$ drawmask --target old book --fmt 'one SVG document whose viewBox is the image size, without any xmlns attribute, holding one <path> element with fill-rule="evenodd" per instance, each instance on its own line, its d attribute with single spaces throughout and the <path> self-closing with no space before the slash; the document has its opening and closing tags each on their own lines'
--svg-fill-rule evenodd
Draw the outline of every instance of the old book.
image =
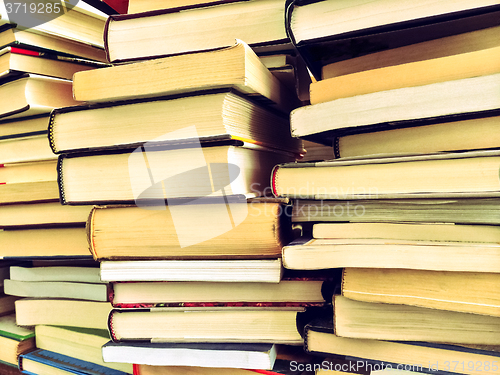
<svg viewBox="0 0 500 375">
<path fill-rule="evenodd" d="M 397 240 L 420 241 L 442 241 L 472 243 L 496 243 L 500 242 L 500 228 L 495 226 L 487 225 L 481 225 L 445 223 L 415 223 L 389 222 L 353 223 L 317 223 L 313 225 L 312 232 L 313 237 L 319 239 L 378 239 Z"/>
<path fill-rule="evenodd" d="M 407 87 L 421 86 L 436 83 L 499 73 L 500 69 L 500 47 L 496 46 L 491 48 L 449 56 L 412 62 L 381 68 L 366 70 L 350 74 L 334 77 L 311 83 L 310 88 L 310 104 L 316 104 L 326 102 L 342 98 Z"/>
<path fill-rule="evenodd" d="M 283 247 L 283 264 L 285 268 L 306 270 L 351 267 L 396 268 L 442 271 L 487 272 L 496 272 L 494 264 L 498 261 L 500 246 L 496 243 L 477 243 L 434 241 L 418 241 L 375 239 L 311 239 L 307 237 L 301 237 Z"/>
<path fill-rule="evenodd" d="M 101 62 L 106 62 L 106 58 L 104 49 L 93 46 L 89 44 L 80 42 L 60 36 L 57 36 L 31 29 L 22 29 L 8 24 L 0 27 L 0 46 L 4 47 L 9 46 L 34 50 L 38 50 L 42 52 L 54 52 L 67 55 L 80 57 Z"/>
<path fill-rule="evenodd" d="M 470 345 L 500 345 L 500 318 L 491 316 L 450 311 L 403 305 L 354 301 L 342 296 L 336 295 L 334 299 L 334 331 L 337 336 L 354 338 L 405 341 L 418 341 Z"/>
<path fill-rule="evenodd" d="M 378 130 L 397 127 L 423 125 L 447 121 L 455 121 L 472 116 L 478 117 L 495 114 L 500 106 L 500 100 L 497 94 L 500 86 L 500 73 L 427 84 L 419 86 L 398 88 L 347 97 L 298 108 L 291 112 L 291 123 L 292 135 L 323 143 L 332 144 L 332 135 L 344 129 L 355 129 L 359 132 L 369 130 Z"/>
<path fill-rule="evenodd" d="M 452 272 L 421 270 L 396 269 L 358 268 L 344 268 L 342 279 L 342 295 L 348 298 L 360 301 L 369 302 L 401 304 L 446 310 L 495 316 L 500 316 L 500 301 L 496 292 L 500 287 L 500 274 L 496 273 L 476 272 Z"/>
<path fill-rule="evenodd" d="M 81 227 L 75 228 L 44 228 L 32 229 L 4 230 L 0 231 L 0 243 L 2 249 L 0 255 L 3 258 L 38 257 L 90 257 L 86 235 L 85 228 Z"/>
<path fill-rule="evenodd" d="M 126 61 L 205 50 L 215 49 L 232 45 L 235 39 L 243 40 L 251 46 L 282 45 L 277 48 L 291 49 L 283 21 L 285 5 L 284 0 L 266 0 L 264 1 L 249 1 L 225 3 L 214 7 L 197 8 L 187 9 L 182 11 L 164 10 L 148 13 L 143 13 L 127 15 L 113 15 L 108 19 L 104 35 L 106 51 L 110 62 Z M 208 29 L 210 33 L 210 38 L 203 38 Z"/>
<path fill-rule="evenodd" d="M 127 375 L 128 373 L 123 371 L 112 369 L 108 367 L 102 366 L 86 361 L 84 361 L 58 353 L 42 349 L 37 349 L 32 352 L 21 355 L 19 361 L 19 368 L 22 373 L 27 374 L 40 374 L 55 375 L 68 374 L 85 375 L 90 373 L 97 375 Z"/>
<path fill-rule="evenodd" d="M 319 319 L 307 325 L 305 329 L 305 348 L 307 352 L 320 356 L 331 355 L 341 355 L 351 359 L 355 364 L 354 369 L 364 370 L 370 372 L 370 369 L 380 368 L 380 364 L 391 365 L 392 369 L 409 367 L 418 372 L 440 372 L 476 375 L 488 373 L 492 375 L 498 371 L 499 351 L 474 349 L 463 346 L 423 342 L 386 341 L 371 339 L 364 339 L 341 337 L 334 334 L 333 319 L 325 320 Z"/>
<path fill-rule="evenodd" d="M 282 206 L 277 203 L 265 203 L 251 204 L 244 203 L 214 204 L 208 203 L 164 206 L 165 210 L 154 210 L 137 207 L 95 207 L 90 215 L 88 224 L 90 249 L 95 259 L 103 260 L 166 259 L 275 259 L 280 256 L 282 247 L 290 238 L 289 227 L 285 218 L 281 214 Z M 231 217 L 227 216 L 230 209 Z"/>
<path fill-rule="evenodd" d="M 201 142 L 220 138 L 241 140 L 271 148 L 275 148 L 298 154 L 303 153 L 302 141 L 291 137 L 288 116 L 280 115 L 234 91 L 224 91 L 194 93 L 187 96 L 178 96 L 161 99 L 157 98 L 125 104 L 111 103 L 100 106 L 94 105 L 77 106 L 54 110 L 51 114 L 49 130 L 50 145 L 55 153 L 65 153 L 85 150 L 138 146 L 147 141 L 148 146 L 167 141 L 193 140 L 193 136 Z"/>
<path fill-rule="evenodd" d="M 464 150 L 475 150 L 495 148 L 500 147 L 500 141 L 495 130 L 500 121 L 500 116 L 475 117 L 457 121 L 443 122 L 427 125 L 388 129 L 375 130 L 358 133 L 353 129 L 352 135 L 347 132 L 333 137 L 334 157 L 359 157 L 373 155 L 396 155 L 459 151 Z"/>
<path fill-rule="evenodd" d="M 297 320 L 305 309 L 288 307 L 229 307 L 169 308 L 135 309 L 115 309 L 110 313 L 109 322 L 109 328 L 113 341 L 149 341 L 174 342 L 191 342 L 198 343 L 207 342 L 220 343 L 235 342 L 258 343 L 273 343 L 301 345 L 303 340 L 298 330 Z"/>
<path fill-rule="evenodd" d="M 128 203 L 145 204 L 149 202 L 164 205 L 165 199 L 202 197 L 211 196 L 221 200 L 224 196 L 238 195 L 248 197 L 262 196 L 269 191 L 269 177 L 274 166 L 281 161 L 290 161 L 296 158 L 291 154 L 247 144 L 246 148 L 240 140 L 227 145 L 214 145 L 210 147 L 202 147 L 194 140 L 194 146 L 179 148 L 175 145 L 164 144 L 157 147 L 140 146 L 134 150 L 121 150 L 117 153 L 109 151 L 90 154 L 62 154 L 59 158 L 58 172 L 61 200 L 63 204 Z M 163 183 L 167 188 L 163 191 Z"/>
<path fill-rule="evenodd" d="M 6 295 L 2 293 L 0 296 L 0 316 L 7 315 L 14 313 L 15 309 L 15 301 L 19 300 L 19 297 L 14 296 Z"/>
<path fill-rule="evenodd" d="M 6 205 L 2 206 L 0 210 L 0 228 L 13 227 L 27 227 L 55 225 L 72 225 L 77 224 L 82 225 L 87 221 L 91 208 L 90 206 L 75 206 L 61 205 L 58 200 L 57 202 L 33 203 L 22 203 Z"/>
<path fill-rule="evenodd" d="M 4 290 L 5 294 L 21 297 L 40 298 L 63 298 L 96 301 L 108 301 L 108 285 L 104 283 L 91 283 L 79 282 L 57 281 L 24 281 L 4 279 Z"/>
<path fill-rule="evenodd" d="M 79 104 L 72 98 L 72 81 L 30 74 L 28 74 L 4 83 L 0 87 L 0 98 L 2 98 L 0 109 L 0 118 L 17 118 L 17 117 L 47 114 L 53 109 L 57 107 L 69 106 Z"/>
<path fill-rule="evenodd" d="M 0 316 L 0 361 L 12 365 L 17 365 L 18 361 L 18 356 L 21 354 L 35 349 L 35 336 L 33 328 L 20 327 L 16 325 L 15 314 Z"/>
<path fill-rule="evenodd" d="M 196 51 L 191 54 L 184 54 L 156 59 L 150 59 L 138 62 L 78 73 L 74 75 L 74 91 L 75 99 L 88 102 L 112 101 L 182 94 L 195 91 L 233 87 L 240 92 L 271 104 L 283 110 L 289 111 L 299 105 L 296 95 L 288 90 L 264 65 L 248 45 L 244 39 L 234 41 L 234 37 L 225 48 L 209 51 Z"/>
<path fill-rule="evenodd" d="M 500 31 L 500 26 L 490 26 L 484 25 L 477 30 L 467 31 L 463 31 L 444 37 L 439 37 L 426 41 L 412 44 L 396 48 L 392 48 L 357 57 L 355 57 L 322 66 L 322 79 L 326 79 L 353 73 L 414 62 L 466 53 L 496 47 L 498 46 L 498 38 L 496 37 Z"/>
<path fill-rule="evenodd" d="M 275 196 L 295 199 L 364 199 L 433 197 L 437 198 L 480 197 L 498 197 L 498 181 L 499 159 L 495 149 L 475 152 L 440 153 L 414 156 L 342 159 L 322 162 L 288 163 L 275 166 L 272 177 L 272 189 Z"/>
<path fill-rule="evenodd" d="M 383 221 L 420 223 L 425 222 L 481 224 L 500 224 L 500 217 L 496 214 L 500 208 L 500 200 L 496 198 L 463 198 L 443 199 L 416 198 L 412 199 L 395 199 L 327 200 L 295 200 L 290 215 L 293 223 L 326 222 L 343 222 L 347 221 L 358 222 L 378 222 Z"/>
<path fill-rule="evenodd" d="M 98 68 L 107 65 L 80 58 L 74 58 L 54 53 L 44 52 L 11 46 L 0 49 L 0 61 L 1 71 L 0 78 L 4 79 L 9 76 L 16 76 L 23 72 L 36 74 L 71 80 L 75 72 L 80 71 Z"/>
<path fill-rule="evenodd" d="M 220 344 L 214 343 L 186 343 L 182 344 L 174 343 L 136 343 L 122 342 L 116 343 L 111 341 L 103 345 L 102 350 L 103 359 L 108 362 L 119 362 L 160 366 L 186 366 L 214 368 L 219 367 L 237 369 L 241 368 L 271 370 L 275 362 L 277 354 L 276 345 L 271 344 L 224 343 Z"/>
<path fill-rule="evenodd" d="M 322 66 L 339 61 L 416 43 L 492 26 L 498 25 L 498 4 L 493 1 L 473 2 L 445 2 L 429 1 L 417 7 L 409 1 L 391 2 L 391 0 L 371 2 L 364 1 L 348 2 L 339 2 L 330 0 L 317 2 L 305 1 L 295 1 L 288 7 L 287 26 L 291 38 L 306 61 L 311 71 L 317 79 L 321 79 L 321 70 Z M 332 17 L 343 21 L 341 22 L 331 22 Z"/>
<path fill-rule="evenodd" d="M 73 327 L 67 327 L 44 325 L 35 325 L 35 331 L 37 348 L 43 349 L 57 353 L 80 360 L 132 374 L 132 364 L 107 361 L 103 361 L 102 347 L 111 339 L 108 330 Z"/>
<path fill-rule="evenodd" d="M 63 326 L 98 329 L 107 329 L 107 321 L 109 313 L 112 307 L 109 302 L 87 301 L 81 300 L 61 299 L 24 298 L 16 301 L 16 321 L 18 325 L 24 326 L 47 325 Z"/>
<path fill-rule="evenodd" d="M 140 282 L 112 283 L 111 303 L 116 307 L 153 306 L 183 304 L 215 304 L 226 303 L 256 305 L 279 305 L 283 304 L 306 305 L 323 305 L 329 299 L 326 285 L 323 293 L 323 280 L 310 278 L 282 280 L 278 283 L 244 283 L 190 282 Z"/>
<path fill-rule="evenodd" d="M 205 282 L 231 282 L 276 283 L 281 281 L 283 270 L 280 257 L 276 259 L 216 260 L 122 260 L 100 260 L 100 276 L 103 281 L 139 281 L 144 282 L 153 281 L 184 282 L 188 281 Z"/>
</svg>

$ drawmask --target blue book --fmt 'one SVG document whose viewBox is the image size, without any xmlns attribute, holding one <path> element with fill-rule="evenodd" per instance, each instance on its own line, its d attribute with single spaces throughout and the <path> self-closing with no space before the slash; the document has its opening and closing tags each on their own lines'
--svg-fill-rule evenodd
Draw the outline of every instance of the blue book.
<svg viewBox="0 0 500 375">
<path fill-rule="evenodd" d="M 127 373 L 99 365 L 90 362 L 84 361 L 63 355 L 51 351 L 40 349 L 19 356 L 19 370 L 25 374 L 36 375 L 40 373 L 49 373 L 51 367 L 56 369 L 65 371 L 70 374 L 85 375 L 127 375 Z"/>
</svg>

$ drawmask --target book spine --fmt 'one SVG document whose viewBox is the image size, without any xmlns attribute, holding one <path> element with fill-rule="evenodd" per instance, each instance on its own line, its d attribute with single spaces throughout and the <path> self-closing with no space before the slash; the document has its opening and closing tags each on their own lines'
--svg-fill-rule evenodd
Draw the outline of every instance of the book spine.
<svg viewBox="0 0 500 375">
<path fill-rule="evenodd" d="M 272 192 L 275 197 L 279 197 L 279 195 L 277 191 L 277 177 L 278 171 L 281 167 L 280 165 L 276 165 L 273 169 L 271 175 L 271 184 Z"/>
<path fill-rule="evenodd" d="M 55 144 L 54 135 L 54 121 L 57 110 L 52 110 L 49 117 L 48 133 L 49 145 L 51 149 L 54 154 L 58 154 L 61 152 L 57 148 Z"/>
<path fill-rule="evenodd" d="M 63 165 L 64 154 L 60 155 L 59 155 L 56 168 L 57 170 L 57 181 L 59 192 L 60 203 L 63 205 L 67 204 L 65 197 L 64 189 L 64 185 L 62 169 Z"/>
<path fill-rule="evenodd" d="M 99 258 L 96 251 L 95 244 L 93 240 L 94 224 L 94 219 L 96 210 L 100 208 L 93 206 L 90 212 L 86 225 L 86 230 L 87 240 L 89 245 L 89 249 L 93 257 L 96 261 L 100 259 Z M 114 299 L 111 299 L 114 294 L 112 287 L 111 286 L 110 292 L 110 301 L 112 304 L 113 300 Z"/>
<path fill-rule="evenodd" d="M 109 47 L 109 30 L 110 24 L 113 20 L 114 22 L 114 17 L 112 14 L 106 21 L 104 26 L 103 35 L 103 41 L 106 58 L 107 62 L 111 62 L 110 52 Z"/>
</svg>

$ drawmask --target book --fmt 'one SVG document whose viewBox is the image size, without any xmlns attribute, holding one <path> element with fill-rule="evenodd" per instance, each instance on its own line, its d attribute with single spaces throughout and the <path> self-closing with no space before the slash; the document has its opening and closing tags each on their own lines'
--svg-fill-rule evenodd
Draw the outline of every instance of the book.
<svg viewBox="0 0 500 375">
<path fill-rule="evenodd" d="M 77 282 L 55 281 L 24 281 L 4 279 L 4 293 L 10 295 L 22 297 L 39 298 L 64 298 L 97 301 L 108 301 L 108 286 L 104 283 L 91 283 Z"/>
<path fill-rule="evenodd" d="M 131 364 L 114 362 L 103 360 L 102 347 L 110 340 L 109 331 L 101 329 L 93 329 L 74 327 L 67 327 L 44 325 L 36 325 L 35 332 L 37 348 L 46 350 L 70 357 L 128 373 L 132 373 L 133 369 Z"/>
<path fill-rule="evenodd" d="M 7 315 L 14 313 L 15 309 L 15 301 L 19 300 L 19 297 L 7 295 L 2 293 L 0 296 L 0 316 Z"/>
<path fill-rule="evenodd" d="M 3 164 L 10 163 L 21 163 L 55 159 L 57 156 L 53 153 L 47 140 L 47 134 L 36 134 L 27 136 L 21 135 L 14 135 L 0 139 L 0 159 Z"/>
<path fill-rule="evenodd" d="M 48 115 L 40 115 L 42 116 L 25 117 L 18 119 L 6 120 L 2 120 L 0 128 L 0 140 L 19 137 L 24 137 L 47 134 L 47 130 L 49 121 Z"/>
<path fill-rule="evenodd" d="M 22 203 L 6 205 L 2 206 L 0 210 L 0 228 L 15 227 L 39 227 L 57 225 L 84 225 L 88 218 L 91 208 L 90 206 L 74 206 L 62 205 L 58 202 L 32 203 Z"/>
<path fill-rule="evenodd" d="M 317 80 L 321 79 L 321 68 L 325 65 L 355 57 L 461 33 L 498 25 L 498 4 L 492 1 L 460 3 L 449 2 L 445 3 L 432 1 L 416 6 L 409 1 L 394 3 L 387 1 L 368 2 L 364 1 L 341 3 L 332 0 L 316 2 L 304 1 L 292 1 L 287 8 L 287 29 L 291 39 L 298 49 Z M 343 20 L 341 22 L 331 22 L 332 18 Z"/>
<path fill-rule="evenodd" d="M 278 359 L 275 363 L 275 367 L 272 371 L 264 370 L 250 370 L 244 369 L 222 368 L 192 367 L 194 366 L 164 366 L 142 365 L 138 364 L 134 366 L 134 375 L 253 375 L 257 374 L 276 375 L 282 374 L 297 375 L 314 375 L 315 371 L 308 371 L 294 370 L 290 369 L 290 361 L 281 361 Z"/>
<path fill-rule="evenodd" d="M 202 7 L 216 5 L 223 3 L 231 2 L 236 1 L 243 1 L 241 0 L 178 0 L 174 1 L 170 0 L 161 1 L 155 0 L 128 0 L 128 14 L 154 11 L 163 9 L 184 8 L 188 7 L 190 8 L 195 6 Z"/>
<path fill-rule="evenodd" d="M 62 204 L 134 203 L 142 206 L 152 202 L 163 206 L 166 199 L 172 198 L 216 197 L 220 203 L 223 197 L 233 195 L 249 197 L 259 197 L 269 191 L 269 176 L 274 166 L 280 162 L 290 161 L 295 158 L 290 154 L 264 148 L 243 147 L 236 145 L 214 145 L 210 147 L 200 147 L 200 143 L 194 142 L 193 147 L 178 148 L 165 144 L 157 148 L 145 145 L 132 150 L 125 150 L 102 152 L 91 154 L 63 154 L 59 156 L 58 172 L 61 200 Z M 151 179 L 148 170 L 154 171 Z M 168 188 L 163 192 L 162 184 Z"/>
<path fill-rule="evenodd" d="M 333 319 L 328 320 L 320 319 L 309 323 L 305 329 L 305 348 L 307 352 L 318 356 L 333 355 L 341 355 L 351 359 L 356 364 L 355 369 L 369 371 L 374 368 L 389 365 L 393 368 L 403 368 L 410 365 L 415 370 L 421 372 L 442 372 L 476 375 L 487 373 L 493 374 L 498 371 L 499 353 L 495 351 L 476 349 L 462 346 L 424 342 L 383 341 L 381 340 L 340 337 L 334 334 L 333 325 Z M 471 366 L 466 365 L 471 362 Z"/>
<path fill-rule="evenodd" d="M 438 198 L 475 197 L 495 197 L 498 193 L 498 161 L 495 150 L 476 151 L 409 156 L 350 159 L 307 163 L 287 163 L 275 166 L 272 176 L 272 189 L 275 196 L 293 199 L 363 199 L 432 197 Z M 489 177 L 488 170 L 492 170 Z"/>
<path fill-rule="evenodd" d="M 109 313 L 112 307 L 109 302 L 88 301 L 71 299 L 57 299 L 53 298 L 49 299 L 41 298 L 22 298 L 15 301 L 16 319 L 17 324 L 23 326 L 49 325 L 75 327 L 98 329 L 107 329 L 107 321 Z"/>
<path fill-rule="evenodd" d="M 37 349 L 29 353 L 24 354 L 19 357 L 19 368 L 22 373 L 29 374 L 68 374 L 85 375 L 89 374 L 104 375 L 125 375 L 128 373 L 121 371 L 112 369 L 89 362 L 84 361 L 57 353 L 42 349 Z"/>
<path fill-rule="evenodd" d="M 322 239 L 376 239 L 397 240 L 420 241 L 435 241 L 473 243 L 499 243 L 500 228 L 489 225 L 481 225 L 445 223 L 413 223 L 391 222 L 383 222 L 361 223 L 317 223 L 312 226 L 312 234 L 313 238 Z"/>
<path fill-rule="evenodd" d="M 8 185 L 11 184 L 36 182 L 55 181 L 57 180 L 57 171 L 56 166 L 57 164 L 55 160 L 40 160 L 40 161 L 21 163 L 9 163 L 3 164 L 0 168 L 0 183 Z"/>
<path fill-rule="evenodd" d="M 291 92 L 270 72 L 244 40 L 237 40 L 233 38 L 226 47 L 210 51 L 196 51 L 192 53 L 152 59 L 122 65 L 82 72 L 74 73 L 74 94 L 76 100 L 88 102 L 102 102 L 184 94 L 197 91 L 231 87 L 240 92 L 270 104 L 282 110 L 289 111 L 299 105 L 297 97 Z"/>
<path fill-rule="evenodd" d="M 273 343 L 297 345 L 301 345 L 303 340 L 298 330 L 297 318 L 300 312 L 305 312 L 304 308 L 292 307 L 201 307 L 193 308 L 183 307 L 140 309 L 113 309 L 109 316 L 109 327 L 111 335 L 113 341 L 131 341 L 184 342 L 200 343 L 205 342 L 222 343 L 235 342 L 258 343 Z"/>
<path fill-rule="evenodd" d="M 355 128 L 359 131 L 409 126 L 417 124 L 425 125 L 449 120 L 456 121 L 472 116 L 495 114 L 499 107 L 498 93 L 500 82 L 500 73 L 427 84 L 419 86 L 399 88 L 347 97 L 298 108 L 292 111 L 290 119 L 292 135 L 296 137 L 301 137 L 321 143 L 332 144 L 332 134 L 343 129 Z"/>
<path fill-rule="evenodd" d="M 49 77 L 31 74 L 27 74 L 11 81 L 6 82 L 0 85 L 0 98 L 3 99 L 0 108 L 0 118 L 15 118 L 25 116 L 48 114 L 53 108 L 58 107 L 69 106 L 79 104 L 72 98 L 72 86 L 71 81 Z"/>
<path fill-rule="evenodd" d="M 137 307 L 199 304 L 216 305 L 223 303 L 233 303 L 237 305 L 283 305 L 287 304 L 298 305 L 324 305 L 325 299 L 329 300 L 327 288 L 323 289 L 324 280 L 306 279 L 298 279 L 282 280 L 278 283 L 247 283 L 187 282 L 136 282 L 112 283 L 111 303 L 116 307 Z"/>
<path fill-rule="evenodd" d="M 336 158 L 345 157 L 359 157 L 373 155 L 404 155 L 443 152 L 450 152 L 464 150 L 476 150 L 498 148 L 500 143 L 496 136 L 494 129 L 500 121 L 499 116 L 486 116 L 447 122 L 439 122 L 434 124 L 372 131 L 359 133 L 354 132 L 351 134 L 347 132 L 339 135 L 333 139 L 334 154 Z"/>
<path fill-rule="evenodd" d="M 471 52 L 496 47 L 498 46 L 498 39 L 496 36 L 500 30 L 499 25 L 489 27 L 483 24 L 478 30 L 465 31 L 458 29 L 456 33 L 445 37 L 440 37 L 422 42 L 385 50 L 343 60 L 322 66 L 321 80 L 367 70 L 375 69 L 431 59 Z"/>
<path fill-rule="evenodd" d="M 416 198 L 412 199 L 395 199 L 327 200 L 295 200 L 291 210 L 287 212 L 293 223 L 328 222 L 341 222 L 345 221 L 358 222 L 378 222 L 382 221 L 403 222 L 412 222 L 416 223 L 423 222 L 452 223 L 487 224 L 500 224 L 496 214 L 500 201 L 496 198 L 456 198 L 450 199 L 428 198 Z"/>
<path fill-rule="evenodd" d="M 178 366 L 207 367 L 255 369 L 272 370 L 277 354 L 276 344 L 249 344 L 245 343 L 215 344 L 211 343 L 207 344 L 189 343 L 180 344 L 174 343 L 132 343 L 124 342 L 116 343 L 111 341 L 102 346 L 102 355 L 105 362 L 119 362 L 160 366 Z"/>
<path fill-rule="evenodd" d="M 224 91 L 197 93 L 186 96 L 158 99 L 122 104 L 112 102 L 101 106 L 93 104 L 56 109 L 51 114 L 49 133 L 50 144 L 54 153 L 82 151 L 137 146 L 146 142 L 151 146 L 156 142 L 192 140 L 194 135 L 199 142 L 216 139 L 232 139 L 241 140 L 271 148 L 276 148 L 299 155 L 304 152 L 301 141 L 291 137 L 288 117 L 282 116 L 235 92 L 224 90 Z M 194 126 L 197 132 L 191 131 Z"/>
<path fill-rule="evenodd" d="M 97 206 L 92 210 L 88 224 L 90 250 L 96 260 L 128 260 L 155 259 L 159 260 L 176 259 L 277 259 L 281 254 L 281 248 L 290 239 L 289 227 L 281 214 L 282 206 L 278 203 L 257 203 L 236 202 L 227 204 L 208 203 L 173 205 L 167 205 L 161 210 L 154 210 L 137 207 L 121 207 Z M 229 223 L 228 210 L 230 210 L 233 220 Z M 209 223 L 215 220 L 217 224 L 209 225 Z"/>
<path fill-rule="evenodd" d="M 0 46 L 4 47 L 9 46 L 34 50 L 42 52 L 57 53 L 75 57 L 75 56 L 100 62 L 106 62 L 106 58 L 104 50 L 89 44 L 80 42 L 60 36 L 53 35 L 31 29 L 22 29 L 11 24 L 8 24 L 0 26 Z"/>
<path fill-rule="evenodd" d="M 113 15 L 108 18 L 104 34 L 105 48 L 109 61 L 113 63 L 148 58 L 164 56 L 231 46 L 235 39 L 239 39 L 254 47 L 270 50 L 272 45 L 272 50 L 291 50 L 283 21 L 285 6 L 285 2 L 281 0 L 266 0 L 264 1 L 249 1 L 225 3 L 212 7 L 186 9 L 182 11 L 162 10 L 154 12 L 124 15 Z M 210 38 L 202 38 L 208 29 L 210 33 Z M 160 44 L 159 35 L 162 35 Z"/>
<path fill-rule="evenodd" d="M 499 289 L 500 277 L 499 273 L 467 272 L 452 272 L 421 270 L 396 269 L 358 268 L 344 268 L 342 278 L 342 295 L 350 299 L 367 302 L 401 304 L 469 313 L 498 316 L 500 303 L 494 291 Z"/>
<path fill-rule="evenodd" d="M 275 259 L 217 260 L 111 260 L 100 260 L 100 276 L 103 281 L 167 281 L 171 282 L 182 281 L 217 282 L 244 282 L 267 283 L 278 283 L 282 277 L 282 270 L 281 258 Z"/>
<path fill-rule="evenodd" d="M 418 341 L 470 345 L 499 345 L 500 318 L 493 316 L 474 314 L 404 305 L 364 302 L 352 300 L 345 297 L 336 295 L 334 299 L 334 331 L 336 335 L 343 337 L 399 341 Z"/>
<path fill-rule="evenodd" d="M 36 8 L 37 12 L 33 12 L 28 1 L 23 0 L 19 2 L 19 6 L 13 5 L 11 6 L 7 5 L 0 10 L 1 14 L 1 24 L 9 23 L 16 24 L 18 28 L 25 29 L 32 28 L 37 31 L 89 44 L 96 47 L 103 48 L 103 34 L 107 15 L 98 9 L 88 4 L 84 1 L 64 4 L 59 6 L 47 6 Z M 26 17 L 23 11 L 27 9 L 31 17 Z"/>
<path fill-rule="evenodd" d="M 290 269 L 298 269 L 307 270 L 350 267 L 418 269 L 440 271 L 484 272 L 496 272 L 493 264 L 498 261 L 498 243 L 468 243 L 437 241 L 419 241 L 376 239 L 312 239 L 305 236 L 297 239 L 283 247 L 282 254 L 283 267 Z"/>
<path fill-rule="evenodd" d="M 465 53 L 413 62 L 363 71 L 331 78 L 311 83 L 310 88 L 310 104 L 316 104 L 354 96 L 389 90 L 426 85 L 442 82 L 495 74 L 500 72 L 500 46 Z"/>
<path fill-rule="evenodd" d="M 15 314 L 0 316 L 0 361 L 13 365 L 17 365 L 18 361 L 18 356 L 21 354 L 35 349 L 35 337 L 34 330 L 30 328 L 22 327 L 17 326 L 15 320 Z"/>
<path fill-rule="evenodd" d="M 2 372 L 2 374 L 9 375 L 17 375 L 22 374 L 19 370 L 17 364 L 16 365 L 12 365 L 5 362 L 0 362 L 0 369 Z"/>
<path fill-rule="evenodd" d="M 75 72 L 85 70 L 94 69 L 100 67 L 106 66 L 105 64 L 80 58 L 73 58 L 53 53 L 44 52 L 11 46 L 0 49 L 0 61 L 1 71 L 0 78 L 5 79 L 6 77 L 19 75 L 23 72 L 36 74 L 71 80 Z"/>
<path fill-rule="evenodd" d="M 26 229 L 13 229 L 0 231 L 0 240 L 1 248 L 0 257 L 5 258 L 62 257 L 87 258 L 91 257 L 88 247 L 85 228 L 81 227 L 70 228 L 48 228 Z"/>
<path fill-rule="evenodd" d="M 29 267 L 17 265 L 10 266 L 9 276 L 11 281 L 38 282 L 58 281 L 78 283 L 104 283 L 100 278 L 100 271 L 98 267 L 68 266 L 35 266 Z"/>
</svg>

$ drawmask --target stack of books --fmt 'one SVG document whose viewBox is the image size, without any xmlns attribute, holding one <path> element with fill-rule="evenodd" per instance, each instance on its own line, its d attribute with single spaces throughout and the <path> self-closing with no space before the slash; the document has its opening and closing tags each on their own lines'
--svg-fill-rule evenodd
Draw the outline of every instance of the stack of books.
<svg viewBox="0 0 500 375">
<path fill-rule="evenodd" d="M 343 269 L 341 293 L 333 297 L 332 317 L 317 320 L 306 328 L 306 348 L 308 352 L 358 357 L 363 365 L 383 364 L 413 371 L 443 371 L 472 374 L 498 372 L 500 325 L 498 291 L 500 286 L 498 221 L 488 214 L 488 205 L 499 203 L 500 142 L 492 134 L 499 123 L 500 95 L 500 67 L 498 54 L 498 4 L 448 1 L 418 6 L 405 2 L 378 1 L 341 7 L 337 1 L 297 2 L 290 7 L 288 19 L 296 43 L 317 80 L 310 87 L 311 104 L 291 112 L 292 135 L 333 146 L 336 160 L 312 163 L 288 163 L 276 166 L 272 176 L 273 193 L 278 197 L 295 200 L 293 219 L 304 234 L 283 248 L 284 267 L 299 270 L 338 268 Z"/>
</svg>

